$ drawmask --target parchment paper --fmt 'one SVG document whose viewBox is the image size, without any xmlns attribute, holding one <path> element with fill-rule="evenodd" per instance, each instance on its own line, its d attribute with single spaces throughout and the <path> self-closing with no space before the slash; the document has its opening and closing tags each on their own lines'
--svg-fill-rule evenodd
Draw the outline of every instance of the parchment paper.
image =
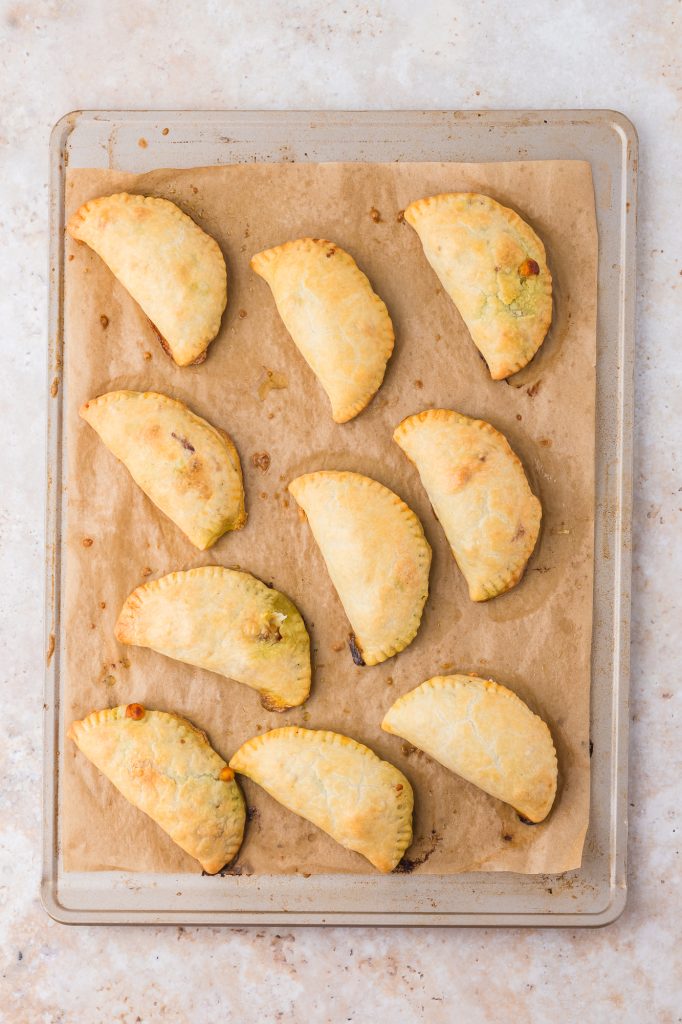
<svg viewBox="0 0 682 1024">
<path fill-rule="evenodd" d="M 362 741 L 404 771 L 415 789 L 415 840 L 407 855 L 409 869 L 440 874 L 480 869 L 555 873 L 579 866 L 589 814 L 589 701 L 592 612 L 597 238 L 591 172 L 587 162 L 552 161 L 487 164 L 271 164 L 157 171 L 140 176 L 100 170 L 72 170 L 67 178 L 67 216 L 88 198 L 125 190 L 171 198 L 219 242 L 229 265 L 228 307 L 204 365 L 180 369 L 165 354 L 143 313 L 89 247 L 66 241 L 65 339 L 67 492 L 64 714 L 68 722 L 99 708 L 133 701 L 180 713 L 202 728 L 225 760 L 250 736 L 287 723 L 336 730 Z M 144 580 L 203 564 L 238 565 L 287 593 L 299 607 L 311 633 L 314 661 L 313 694 L 303 707 L 281 715 L 263 711 L 254 690 L 113 639 L 114 622 L 127 594 Z M 434 553 L 429 596 L 418 637 L 406 651 L 377 667 L 355 668 L 346 645 L 349 626 L 308 527 L 285 492 L 287 482 L 300 473 L 324 468 L 350 469 L 372 476 L 397 492 L 420 517 Z M 414 232 L 399 216 L 408 201 L 440 191 L 486 192 L 527 218 L 545 242 L 554 283 L 554 322 L 535 361 L 508 382 L 492 382 L 453 304 L 442 291 Z M 508 437 L 543 504 L 543 530 L 524 579 L 514 590 L 485 604 L 473 604 L 414 468 L 390 438 L 401 418 L 428 407 L 446 407 L 490 421 Z M 556 805 L 545 824 L 528 827 L 508 808 L 379 728 L 383 714 L 396 698 L 434 674 L 473 671 L 508 685 L 548 722 L 557 748 L 560 778 Z M 233 437 L 243 463 L 249 520 L 245 530 L 224 536 L 211 551 L 200 554 L 143 494 L 76 411 L 84 400 L 120 388 L 160 391 L 180 399 Z M 365 412 L 346 425 L 334 425 L 326 397 L 289 337 L 276 312 L 268 286 L 249 269 L 250 256 L 261 249 L 305 235 L 332 239 L 353 255 L 389 308 L 397 340 L 382 389 Z M 60 809 L 62 851 L 66 870 L 117 869 L 196 872 L 200 869 L 156 825 L 135 809 L 66 740 Z M 234 871 L 241 873 L 372 873 L 372 866 L 275 802 L 249 781 L 241 781 L 252 815 Z M 254 464 L 254 456 L 266 452 L 271 460 L 267 472 Z"/>
</svg>

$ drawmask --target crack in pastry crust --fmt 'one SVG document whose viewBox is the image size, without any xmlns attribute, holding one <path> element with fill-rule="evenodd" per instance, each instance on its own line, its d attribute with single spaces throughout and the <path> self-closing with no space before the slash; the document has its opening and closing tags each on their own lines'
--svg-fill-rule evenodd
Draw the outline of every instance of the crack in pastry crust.
<svg viewBox="0 0 682 1024">
<path fill-rule="evenodd" d="M 287 808 L 316 825 L 345 847 L 363 855 L 380 871 L 389 872 L 397 865 L 412 839 L 413 792 L 409 782 L 395 766 L 381 759 L 366 746 L 338 733 L 294 727 L 285 727 L 254 737 L 239 748 L 230 761 L 231 768 L 253 780 Z"/>
<path fill-rule="evenodd" d="M 486 361 L 493 379 L 503 379 L 518 371 L 532 359 L 547 334 L 552 318 L 552 280 L 547 264 L 544 245 L 533 229 L 516 213 L 487 196 L 473 193 L 448 193 L 415 201 L 406 208 L 404 217 L 419 235 L 427 259 L 459 311 L 474 342 Z"/>
<path fill-rule="evenodd" d="M 375 665 L 398 653 L 410 644 L 418 631 L 428 590 L 431 550 L 417 516 L 396 494 L 373 479 L 351 472 L 318 471 L 298 477 L 289 484 L 289 490 L 305 513 L 330 575 L 353 629 L 356 652 L 367 665 Z"/>
<path fill-rule="evenodd" d="M 350 420 L 365 408 L 381 385 L 394 344 L 393 326 L 385 304 L 373 290 L 368 279 L 349 254 L 333 243 L 323 239 L 302 238 L 256 254 L 251 261 L 252 269 L 269 283 L 279 313 L 287 330 L 326 392 L 331 402 L 333 419 L 340 424 Z"/>
<path fill-rule="evenodd" d="M 242 529 L 246 521 L 242 472 L 238 453 L 229 435 L 196 415 L 181 402 L 155 392 L 116 391 L 85 402 L 79 413 L 97 432 L 107 447 L 127 468 L 135 481 L 160 510 L 172 520 L 201 551 L 209 548 L 227 531 Z"/>
<path fill-rule="evenodd" d="M 124 705 L 118 707 L 94 712 L 84 719 L 73 723 L 67 733 L 83 753 L 114 785 L 128 801 L 148 815 L 184 850 L 198 861 L 207 873 L 214 874 L 235 858 L 242 842 L 245 820 L 245 806 L 241 791 L 229 766 L 211 747 L 205 734 L 176 714 L 145 709 L 140 705 Z"/>
<path fill-rule="evenodd" d="M 288 597 L 248 573 L 217 566 L 207 566 L 173 573 L 139 586 L 127 599 L 116 623 L 116 638 L 122 643 L 146 647 L 176 660 L 212 671 L 245 684 L 258 691 L 267 710 L 283 711 L 303 703 L 308 698 L 311 682 L 310 641 L 302 616 Z"/>
<path fill-rule="evenodd" d="M 512 588 L 519 582 L 537 541 L 542 513 L 541 504 L 530 489 L 523 467 L 504 436 L 487 422 L 470 418 L 450 410 L 430 409 L 406 418 L 394 431 L 394 439 L 417 468 L 423 485 L 446 535 L 456 561 L 467 582 L 471 600 L 485 601 Z"/>
<path fill-rule="evenodd" d="M 227 300 L 227 273 L 224 258 L 218 244 L 172 202 L 161 198 L 121 193 L 92 200 L 84 204 L 69 220 L 67 229 L 72 238 L 86 243 L 96 252 L 143 310 L 178 365 L 185 366 L 200 361 L 208 345 L 218 333 Z"/>
<path fill-rule="evenodd" d="M 476 676 L 454 675 L 429 679 L 397 700 L 389 710 L 382 723 L 382 729 L 403 739 L 424 751 L 444 766 L 498 799 L 510 804 L 524 817 L 535 824 L 545 819 L 553 805 L 557 784 L 557 764 L 556 753 L 549 728 L 516 694 L 500 684 Z"/>
</svg>

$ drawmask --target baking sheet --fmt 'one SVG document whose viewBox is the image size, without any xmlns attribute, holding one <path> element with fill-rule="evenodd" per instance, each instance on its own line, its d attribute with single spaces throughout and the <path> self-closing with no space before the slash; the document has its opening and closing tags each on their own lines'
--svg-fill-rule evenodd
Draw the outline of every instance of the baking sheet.
<svg viewBox="0 0 682 1024">
<path fill-rule="evenodd" d="M 156 172 L 136 178 L 116 172 L 74 171 L 67 177 L 67 214 L 91 196 L 123 189 L 171 197 L 219 241 L 228 261 L 231 296 L 221 332 L 201 367 L 179 370 L 163 353 L 143 315 L 90 249 L 67 242 L 65 319 L 68 447 L 66 719 L 132 700 L 181 712 L 208 732 L 213 744 L 226 758 L 246 737 L 287 722 L 348 732 L 406 771 L 416 790 L 415 840 L 406 857 L 414 873 L 496 870 L 560 872 L 578 866 L 589 814 L 589 695 L 594 488 L 594 389 L 597 243 L 590 167 L 581 161 L 488 165 L 263 165 Z M 253 691 L 148 652 L 115 644 L 112 628 L 122 601 L 138 582 L 179 568 L 214 563 L 243 566 L 294 598 L 310 627 L 316 661 L 313 694 L 305 706 L 280 716 L 263 712 Z M 407 651 L 379 667 L 357 669 L 344 646 L 348 626 L 306 525 L 286 495 L 286 482 L 298 473 L 321 467 L 364 471 L 397 491 L 419 515 L 434 550 L 430 597 L 419 636 Z M 535 361 L 508 383 L 491 381 L 454 308 L 426 263 L 416 234 L 398 218 L 409 199 L 446 190 L 486 191 L 526 216 L 545 241 L 556 288 L 553 329 Z M 521 457 L 544 509 L 543 531 L 525 580 L 513 592 L 484 605 L 472 605 L 415 472 L 390 439 L 393 427 L 408 413 L 440 405 L 490 420 L 503 431 Z M 541 826 L 523 826 L 514 813 L 379 730 L 380 717 L 395 698 L 432 674 L 474 670 L 512 686 L 551 726 L 560 759 L 560 791 L 552 817 Z M 210 552 L 199 554 L 150 504 L 75 412 L 83 400 L 116 387 L 159 390 L 178 397 L 232 435 L 243 459 L 250 519 L 246 531 L 223 538 Z M 252 252 L 305 233 L 329 237 L 351 251 L 391 310 L 398 340 L 384 386 L 368 410 L 348 425 L 333 425 L 325 398 L 277 317 L 268 288 L 247 267 Z M 78 753 L 66 747 L 62 800 L 62 845 L 66 870 L 113 869 L 195 872 L 196 865 L 114 791 Z M 246 874 L 372 872 L 370 866 L 245 782 L 247 801 L 254 811 L 235 870 Z M 264 474 L 252 459 L 267 450 L 271 466 Z M 286 380 L 286 389 L 267 388 L 271 379 Z"/>
</svg>

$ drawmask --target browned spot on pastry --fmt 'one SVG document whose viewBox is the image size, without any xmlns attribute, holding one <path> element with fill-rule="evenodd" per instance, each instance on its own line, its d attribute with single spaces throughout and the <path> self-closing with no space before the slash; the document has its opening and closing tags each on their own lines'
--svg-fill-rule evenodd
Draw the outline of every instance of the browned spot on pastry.
<svg viewBox="0 0 682 1024">
<path fill-rule="evenodd" d="M 229 766 L 225 765 L 221 771 L 219 775 L 219 781 L 230 782 L 234 779 L 234 773 Z"/>
<path fill-rule="evenodd" d="M 138 146 L 143 149 L 147 148 L 148 144 L 147 140 L 143 137 L 142 137 L 138 139 Z"/>
<path fill-rule="evenodd" d="M 551 447 L 552 445 L 552 440 L 548 438 L 541 438 L 539 441 L 540 446 L 546 448 Z"/>
<path fill-rule="evenodd" d="M 106 602 L 103 601 L 99 603 L 100 610 L 101 609 L 105 609 L 106 607 Z"/>
<path fill-rule="evenodd" d="M 335 246 L 331 246 L 328 250 L 326 254 L 327 259 L 331 257 L 335 254 L 336 250 Z"/>
<path fill-rule="evenodd" d="M 48 644 L 46 654 L 46 663 L 49 667 L 55 648 L 55 635 L 51 633 L 48 640 Z"/>
<path fill-rule="evenodd" d="M 290 710 L 285 706 L 283 706 L 272 698 L 265 694 L 260 695 L 260 703 L 265 710 L 280 713 Z M 260 730 L 262 728 L 259 724 L 256 729 Z"/>
<path fill-rule="evenodd" d="M 540 272 L 540 268 L 537 262 L 531 258 L 526 258 L 520 266 L 518 270 L 519 275 L 522 277 L 537 276 Z"/>
<path fill-rule="evenodd" d="M 421 379 L 418 379 L 413 382 L 414 387 L 419 390 L 423 388 L 423 383 Z"/>
<path fill-rule="evenodd" d="M 172 431 L 171 436 L 181 444 L 183 448 L 193 453 L 197 450 L 194 447 L 187 438 L 178 435 Z"/>
<path fill-rule="evenodd" d="M 370 210 L 370 216 L 374 223 L 381 223 L 382 219 L 380 212 L 376 207 L 372 206 Z"/>
<path fill-rule="evenodd" d="M 165 136 L 167 136 L 169 133 L 169 129 L 170 128 L 167 127 L 163 128 L 161 134 Z"/>
<path fill-rule="evenodd" d="M 141 573 L 142 577 L 146 577 L 150 575 L 152 573 L 152 569 L 149 567 L 144 567 Z"/>
<path fill-rule="evenodd" d="M 404 221 L 404 210 L 400 210 L 397 215 L 396 219 L 398 223 L 403 223 Z"/>
<path fill-rule="evenodd" d="M 52 397 L 56 397 L 58 393 L 59 387 L 59 377 L 55 377 L 52 382 L 50 389 L 50 393 Z"/>
<path fill-rule="evenodd" d="M 238 313 L 239 318 L 242 319 L 246 318 L 248 314 L 246 313 L 248 312 L 244 309 L 240 309 Z"/>
<path fill-rule="evenodd" d="M 403 784 L 400 783 L 395 786 L 397 792 L 400 792 L 404 789 Z"/>
<path fill-rule="evenodd" d="M 269 470 L 271 462 L 271 458 L 268 452 L 255 452 L 251 457 L 251 460 L 254 467 L 259 469 L 264 473 Z"/>
<path fill-rule="evenodd" d="M 348 643 L 353 662 L 359 667 L 366 666 L 360 650 L 357 645 L 356 639 L 354 633 L 349 633 Z"/>
<path fill-rule="evenodd" d="M 125 717 L 130 718 L 137 721 L 142 719 L 145 714 L 145 709 L 140 703 L 133 703 L 126 706 Z"/>
<path fill-rule="evenodd" d="M 519 524 L 517 529 L 512 539 L 512 543 L 520 539 L 524 536 L 526 532 L 525 528 L 523 524 Z"/>
<path fill-rule="evenodd" d="M 74 254 L 70 254 L 68 257 L 68 260 L 71 261 L 75 259 L 75 255 Z"/>
<path fill-rule="evenodd" d="M 110 322 L 108 317 L 104 314 L 100 314 L 100 322 L 102 329 L 106 330 Z"/>
<path fill-rule="evenodd" d="M 84 537 L 82 540 L 82 545 L 87 548 L 92 546 L 94 542 L 92 538 L 88 537 Z"/>
<path fill-rule="evenodd" d="M 540 388 L 541 380 L 539 380 L 525 390 L 527 395 L 532 398 L 537 394 Z"/>
</svg>

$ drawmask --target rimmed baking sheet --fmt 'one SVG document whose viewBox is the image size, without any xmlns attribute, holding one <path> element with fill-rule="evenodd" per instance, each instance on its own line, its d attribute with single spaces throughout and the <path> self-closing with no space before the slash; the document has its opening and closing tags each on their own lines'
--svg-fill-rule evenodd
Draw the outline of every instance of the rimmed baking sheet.
<svg viewBox="0 0 682 1024">
<path fill-rule="evenodd" d="M 102 166 L 136 171 L 159 166 L 190 166 L 258 160 L 466 161 L 565 158 L 589 160 L 594 174 L 600 237 L 595 614 L 592 710 L 592 820 L 582 869 L 559 876 L 486 875 L 379 878 L 260 876 L 206 880 L 188 876 L 63 872 L 59 857 L 55 781 L 59 759 L 59 659 L 62 649 L 55 616 L 63 582 L 58 576 L 61 487 L 54 487 L 61 473 L 61 388 L 57 388 L 51 421 L 51 494 L 47 544 L 54 544 L 48 597 L 49 633 L 56 637 L 48 681 L 45 903 L 59 920 L 178 921 L 279 921 L 369 923 L 578 923 L 602 923 L 614 917 L 622 905 L 624 865 L 619 839 L 624 832 L 618 776 L 625 779 L 622 734 L 613 728 L 623 705 L 614 700 L 622 693 L 625 646 L 614 616 L 622 626 L 622 585 L 627 556 L 622 540 L 629 529 L 627 502 L 629 475 L 629 340 L 624 286 L 631 256 L 632 232 L 625 228 L 633 212 L 634 138 L 622 118 L 609 114 L 356 114 L 164 114 L 83 114 L 64 119 L 56 129 L 53 144 L 53 281 L 51 381 L 55 375 L 61 335 L 63 172 L 66 156 L 70 166 Z M 608 278 L 620 261 L 622 293 Z M 499 136 L 491 151 L 489 135 Z"/>
</svg>

